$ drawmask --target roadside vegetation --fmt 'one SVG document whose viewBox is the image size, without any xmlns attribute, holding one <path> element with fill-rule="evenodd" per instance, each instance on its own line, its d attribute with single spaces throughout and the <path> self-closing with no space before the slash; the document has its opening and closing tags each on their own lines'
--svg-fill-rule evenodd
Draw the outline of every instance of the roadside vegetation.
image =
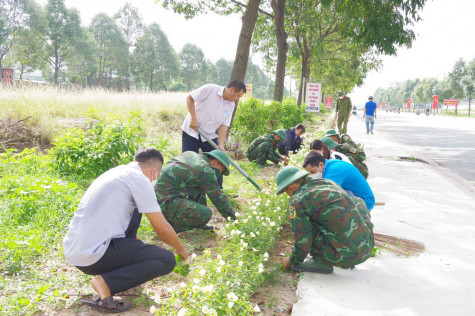
<svg viewBox="0 0 475 316">
<path fill-rule="evenodd" d="M 45 95 L 36 91 L 19 90 L 17 94 L 6 90 L 8 105 L 0 108 L 0 117 L 17 122 L 26 117 L 30 118 L 20 122 L 46 136 L 42 136 L 50 140 L 49 146 L 41 149 L 10 146 L 5 142 L 0 148 L 0 281 L 0 313 L 9 315 L 41 313 L 50 314 L 73 314 L 85 308 L 77 302 L 80 297 L 93 294 L 88 282 L 89 277 L 66 263 L 62 251 L 62 240 L 78 202 L 89 185 L 98 175 L 114 166 L 132 160 L 135 150 L 142 146 L 155 146 L 163 152 L 167 160 L 180 152 L 180 127 L 186 113 L 182 95 L 166 95 L 163 102 L 158 95 L 144 96 L 137 94 L 115 94 L 101 91 L 82 93 L 47 90 Z M 272 295 L 266 299 L 259 297 L 260 286 L 278 283 L 279 274 L 286 275 L 294 289 L 297 276 L 281 271 L 281 256 L 288 253 L 279 246 L 278 254 L 274 253 L 275 242 L 280 238 L 282 229 L 286 230 L 286 196 L 276 197 L 274 177 L 280 166 L 259 169 L 254 164 L 242 160 L 237 162 L 263 187 L 260 193 L 245 179 L 235 172 L 225 179 L 225 193 L 240 195 L 232 203 L 238 215 L 235 222 L 223 222 L 218 215 L 212 220 L 219 228 L 216 234 L 192 231 L 179 234 L 188 249 L 195 254 L 190 261 L 190 273 L 186 276 L 175 273 L 155 280 L 124 294 L 137 304 L 136 312 L 157 311 L 157 315 L 188 311 L 187 315 L 216 314 L 240 315 L 260 312 L 271 315 L 281 299 Z M 235 142 L 239 144 L 239 150 L 245 151 L 254 133 L 265 133 L 277 128 L 287 128 L 302 122 L 308 125 L 306 142 L 314 139 L 309 135 L 326 119 L 326 114 L 308 116 L 291 100 L 266 106 L 261 100 L 251 99 L 241 103 L 228 146 L 233 149 Z M 145 241 L 165 246 L 156 237 L 147 221 L 143 221 L 139 234 Z M 246 124 L 246 110 L 251 106 L 261 114 Z M 277 113 L 283 115 L 281 120 L 268 120 Z M 92 108 L 89 99 L 102 100 Z M 301 153 L 291 158 L 297 164 Z"/>
</svg>

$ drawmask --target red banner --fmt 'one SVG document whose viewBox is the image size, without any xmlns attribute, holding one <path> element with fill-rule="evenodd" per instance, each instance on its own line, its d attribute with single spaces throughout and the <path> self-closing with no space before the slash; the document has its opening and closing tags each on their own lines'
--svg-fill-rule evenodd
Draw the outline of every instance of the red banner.
<svg viewBox="0 0 475 316">
<path fill-rule="evenodd" d="M 451 105 L 458 106 L 458 100 L 456 99 L 448 99 L 444 100 L 444 105 L 448 106 Z"/>
<path fill-rule="evenodd" d="M 383 109 L 385 109 L 386 105 L 385 101 L 384 103 L 383 101 Z"/>
<path fill-rule="evenodd" d="M 409 97 L 407 100 L 407 109 L 410 109 L 411 101 L 411 100 Z"/>
<path fill-rule="evenodd" d="M 433 107 L 431 108 L 436 109 L 437 109 L 438 105 L 438 95 L 434 95 L 433 100 Z"/>
<path fill-rule="evenodd" d="M 13 69 L 3 68 L 1 68 L 0 71 L 0 75 L 1 83 L 12 85 L 13 85 Z"/>
<path fill-rule="evenodd" d="M 327 109 L 331 109 L 333 100 L 332 96 L 327 96 L 325 100 L 325 104 Z"/>
</svg>

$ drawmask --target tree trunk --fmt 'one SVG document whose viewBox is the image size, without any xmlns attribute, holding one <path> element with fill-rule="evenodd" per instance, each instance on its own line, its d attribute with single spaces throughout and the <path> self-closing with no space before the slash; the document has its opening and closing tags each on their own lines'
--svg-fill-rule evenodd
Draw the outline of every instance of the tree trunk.
<svg viewBox="0 0 475 316">
<path fill-rule="evenodd" d="M 284 20 L 285 8 L 285 0 L 272 0 L 271 4 L 274 14 L 274 19 L 276 27 L 277 48 L 278 48 L 276 71 L 274 94 L 273 100 L 277 101 L 282 102 L 284 90 L 285 76 L 285 71 L 287 56 L 287 51 L 288 47 L 287 42 L 287 34 L 285 30 Z"/>
<path fill-rule="evenodd" d="M 470 116 L 471 104 L 471 98 L 469 98 L 469 105 L 468 112 L 468 116 Z"/>
<path fill-rule="evenodd" d="M 246 73 L 249 57 L 251 42 L 252 37 L 258 15 L 258 11 L 260 3 L 260 0 L 249 0 L 244 14 L 242 20 L 242 25 L 237 47 L 236 54 L 232 70 L 230 81 L 235 80 L 239 80 L 244 81 Z M 236 101 L 230 125 L 228 131 L 231 129 L 232 125 L 238 105 L 238 101 Z"/>
<path fill-rule="evenodd" d="M 153 90 L 153 73 L 150 73 L 150 80 L 149 87 L 151 93 Z"/>
<path fill-rule="evenodd" d="M 304 80 L 306 78 L 308 79 L 310 74 L 309 63 L 308 63 L 310 56 L 309 52 L 305 52 L 303 56 L 302 55 L 301 74 L 301 81 L 297 105 L 301 105 L 304 101 L 301 99 L 303 98 Z"/>
</svg>

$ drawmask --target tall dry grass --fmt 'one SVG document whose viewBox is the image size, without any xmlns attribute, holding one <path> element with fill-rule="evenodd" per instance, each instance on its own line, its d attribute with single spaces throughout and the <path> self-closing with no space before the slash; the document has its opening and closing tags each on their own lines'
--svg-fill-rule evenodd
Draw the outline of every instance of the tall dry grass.
<svg viewBox="0 0 475 316">
<path fill-rule="evenodd" d="M 65 90 L 52 87 L 33 87 L 11 88 L 0 87 L 0 120 L 9 119 L 26 122 L 46 138 L 52 139 L 65 129 L 71 127 L 77 127 L 85 122 L 89 113 L 93 110 L 95 118 L 102 119 L 113 115 L 123 119 L 133 112 L 140 112 L 145 121 L 144 130 L 151 138 L 170 136 L 176 137 L 179 132 L 181 124 L 187 113 L 185 100 L 187 93 L 165 93 L 115 92 L 98 89 L 88 89 L 80 91 Z"/>
</svg>

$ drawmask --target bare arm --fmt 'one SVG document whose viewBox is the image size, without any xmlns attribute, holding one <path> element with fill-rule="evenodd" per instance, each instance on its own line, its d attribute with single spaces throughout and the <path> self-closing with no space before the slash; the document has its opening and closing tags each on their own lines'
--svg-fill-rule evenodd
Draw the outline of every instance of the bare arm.
<svg viewBox="0 0 475 316">
<path fill-rule="evenodd" d="M 191 128 L 196 130 L 198 126 L 198 124 L 195 109 L 195 102 L 191 95 L 188 95 L 186 100 L 187 102 L 187 107 L 191 117 L 190 126 Z"/>
<path fill-rule="evenodd" d="M 226 136 L 227 135 L 228 127 L 222 124 L 218 130 L 218 147 L 224 152 L 226 152 L 225 149 L 224 145 Z"/>
<path fill-rule="evenodd" d="M 378 109 L 375 109 L 374 112 L 374 118 L 376 118 L 376 110 Z"/>
<path fill-rule="evenodd" d="M 189 255 L 183 244 L 182 244 L 171 225 L 167 222 L 165 218 L 161 212 L 154 212 L 152 213 L 146 213 L 146 215 L 154 229 L 157 235 L 162 241 L 171 246 L 175 249 L 177 254 L 181 255 L 186 261 Z"/>
</svg>

